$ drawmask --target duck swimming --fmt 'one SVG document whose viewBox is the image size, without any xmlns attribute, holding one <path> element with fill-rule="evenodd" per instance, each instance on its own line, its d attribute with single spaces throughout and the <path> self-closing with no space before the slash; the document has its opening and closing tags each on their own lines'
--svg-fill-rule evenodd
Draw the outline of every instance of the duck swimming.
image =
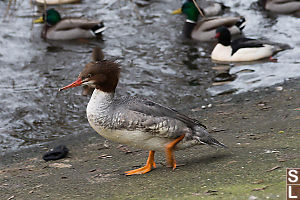
<svg viewBox="0 0 300 200">
<path fill-rule="evenodd" d="M 273 45 L 263 43 L 257 40 L 248 38 L 242 38 L 231 41 L 231 35 L 229 31 L 226 27 L 219 27 L 216 31 L 216 38 L 218 39 L 218 43 L 213 50 L 211 54 L 211 59 L 218 61 L 233 62 L 252 61 L 270 57 L 275 53 L 281 50 L 283 50 L 278 47 Z"/>
<path fill-rule="evenodd" d="M 56 40 L 68 40 L 84 38 L 95 38 L 102 35 L 101 34 L 106 28 L 101 21 L 95 20 L 91 20 L 80 18 L 61 18 L 59 12 L 54 9 L 48 9 L 44 15 L 38 19 L 33 22 L 36 23 L 45 23 L 44 27 L 42 31 L 41 37 L 45 39 Z"/>
<path fill-rule="evenodd" d="M 298 14 L 296 15 L 300 16 L 300 1 L 298 0 L 260 0 L 260 4 L 262 5 L 264 9 L 275 13 L 284 14 Z"/>
<path fill-rule="evenodd" d="M 176 169 L 176 163 L 174 151 L 191 147 L 195 145 L 206 144 L 216 146 L 225 147 L 225 145 L 219 142 L 210 135 L 202 124 L 198 121 L 178 112 L 172 108 L 166 107 L 152 101 L 146 99 L 134 97 L 127 97 L 115 98 L 115 91 L 119 80 L 120 70 L 119 64 L 115 62 L 107 60 L 92 62 L 88 63 L 78 77 L 76 81 L 60 89 L 60 91 L 66 89 L 84 85 L 95 89 L 88 104 L 86 109 L 88 121 L 93 129 L 102 136 L 112 141 L 142 149 L 149 150 L 149 156 L 146 165 L 138 169 L 125 172 L 126 175 L 141 174 L 147 173 L 156 167 L 154 159 L 155 150 L 165 152 L 168 166 Z"/>
<path fill-rule="evenodd" d="M 173 14 L 177 14 L 182 13 L 186 14 L 187 18 L 185 22 L 184 27 L 183 33 L 185 37 L 196 40 L 201 41 L 215 41 L 215 32 L 218 27 L 223 26 L 227 26 L 230 31 L 232 35 L 240 34 L 245 26 L 245 18 L 241 17 L 214 17 L 204 18 L 199 21 L 198 20 L 199 15 L 199 11 L 192 0 L 186 0 L 182 5 L 181 9 L 174 11 Z"/>
</svg>

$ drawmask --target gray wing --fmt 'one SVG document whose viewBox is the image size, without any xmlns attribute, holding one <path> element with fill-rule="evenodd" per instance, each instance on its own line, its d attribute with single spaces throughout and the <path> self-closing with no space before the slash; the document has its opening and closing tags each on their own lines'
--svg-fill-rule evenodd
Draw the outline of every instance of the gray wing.
<svg viewBox="0 0 300 200">
<path fill-rule="evenodd" d="M 211 17 L 203 19 L 202 20 L 198 22 L 195 28 L 196 30 L 199 29 L 207 31 L 209 30 L 213 30 L 221 26 L 231 27 L 232 26 L 236 24 L 240 19 L 240 17 Z"/>
<path fill-rule="evenodd" d="M 142 113 L 146 115 L 152 116 L 155 117 L 166 117 L 175 119 L 180 121 L 184 123 L 190 128 L 192 128 L 197 125 L 198 126 L 202 126 L 203 128 L 207 128 L 197 120 L 188 117 L 171 108 L 163 106 L 159 104 L 149 100 L 135 97 L 131 97 L 126 99 L 128 100 L 124 100 L 120 99 L 121 103 L 123 100 L 123 105 L 129 110 L 130 110 Z"/>
<path fill-rule="evenodd" d="M 98 20 L 92 20 L 81 18 L 65 18 L 62 20 L 54 26 L 56 31 L 63 31 L 76 28 L 86 29 L 90 29 L 100 23 L 100 21 Z"/>
<path fill-rule="evenodd" d="M 181 114 L 177 111 L 173 109 L 169 108 L 148 100 L 133 97 L 127 98 L 119 99 L 114 102 L 115 108 L 114 112 L 116 116 L 115 115 L 114 119 L 118 120 L 114 122 L 114 127 L 117 127 L 131 129 L 137 129 L 154 134 L 160 137 L 176 138 L 185 133 L 187 137 L 192 136 L 194 131 L 194 127 L 198 126 L 205 127 L 198 121 L 190 118 L 186 116 Z"/>
<path fill-rule="evenodd" d="M 185 140 L 189 140 L 193 139 L 197 140 L 202 143 L 205 143 L 211 145 L 215 145 L 224 147 L 224 145 L 209 135 L 210 134 L 206 131 L 206 127 L 202 125 L 199 121 L 188 117 L 171 108 L 165 107 L 159 104 L 149 100 L 133 97 L 115 100 L 114 105 L 115 105 L 114 112 L 117 116 L 113 118 L 118 120 L 114 123 L 114 127 L 119 127 L 129 129 L 139 129 L 150 134 L 154 134 L 159 137 L 176 138 L 185 133 Z"/>
</svg>

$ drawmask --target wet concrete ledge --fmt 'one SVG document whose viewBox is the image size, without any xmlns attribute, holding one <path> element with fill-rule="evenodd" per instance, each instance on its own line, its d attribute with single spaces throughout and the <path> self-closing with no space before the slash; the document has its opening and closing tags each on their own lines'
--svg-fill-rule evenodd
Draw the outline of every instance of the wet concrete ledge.
<svg viewBox="0 0 300 200">
<path fill-rule="evenodd" d="M 157 168 L 146 175 L 124 176 L 123 172 L 143 165 L 147 157 L 147 152 L 108 142 L 98 135 L 92 129 L 87 133 L 80 133 L 80 130 L 73 130 L 77 133 L 72 136 L 68 136 L 44 145 L 6 154 L 1 157 L 0 168 L 0 199 L 126 199 L 267 199 L 285 199 L 285 167 L 300 167 L 300 86 L 299 79 L 287 82 L 270 88 L 260 89 L 256 92 L 250 92 L 233 96 L 225 96 L 215 97 L 211 108 L 201 109 L 201 105 L 193 105 L 188 109 L 179 109 L 202 121 L 216 138 L 228 145 L 229 149 L 216 149 L 206 146 L 200 146 L 175 153 L 179 167 L 174 171 L 165 167 L 164 155 L 159 152 L 156 156 Z M 41 155 L 50 148 L 59 144 L 65 144 L 71 151 L 67 158 L 56 161 L 44 162 Z"/>
</svg>

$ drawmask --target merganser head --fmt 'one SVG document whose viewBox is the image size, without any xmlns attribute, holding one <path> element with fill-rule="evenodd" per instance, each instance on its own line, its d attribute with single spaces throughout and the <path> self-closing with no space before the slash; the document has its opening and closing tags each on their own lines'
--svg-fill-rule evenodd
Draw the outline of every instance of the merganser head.
<svg viewBox="0 0 300 200">
<path fill-rule="evenodd" d="M 219 43 L 220 43 L 225 46 L 229 46 L 231 43 L 231 34 L 229 30 L 224 26 L 222 26 L 216 29 L 216 33 L 215 38 L 217 38 Z"/>
<path fill-rule="evenodd" d="M 91 88 L 95 88 L 108 93 L 114 93 L 117 86 L 119 80 L 120 70 L 119 64 L 112 61 L 107 60 L 103 60 L 101 61 L 94 61 L 87 64 L 83 70 L 79 75 L 77 80 L 74 82 L 60 89 L 59 90 L 59 91 L 75 87 L 82 85 L 87 86 Z"/>
<path fill-rule="evenodd" d="M 103 61 L 104 59 L 104 55 L 100 47 L 96 47 L 93 49 L 92 56 L 92 61 L 96 62 L 97 61 Z M 83 85 L 82 94 L 84 96 L 91 95 L 93 93 L 94 89 L 95 88 L 90 88 L 89 86 L 85 85 Z"/>
</svg>

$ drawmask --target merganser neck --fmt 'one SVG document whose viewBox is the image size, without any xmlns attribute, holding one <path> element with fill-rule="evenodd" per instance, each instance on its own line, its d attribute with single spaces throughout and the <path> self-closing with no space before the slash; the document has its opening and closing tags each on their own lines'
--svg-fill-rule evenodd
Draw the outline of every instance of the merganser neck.
<svg viewBox="0 0 300 200">
<path fill-rule="evenodd" d="M 112 104 L 114 97 L 114 93 L 112 93 L 104 92 L 98 89 L 95 89 L 87 106 L 87 112 L 88 116 L 89 114 L 97 112 L 98 113 L 109 110 L 108 107 Z"/>
</svg>

